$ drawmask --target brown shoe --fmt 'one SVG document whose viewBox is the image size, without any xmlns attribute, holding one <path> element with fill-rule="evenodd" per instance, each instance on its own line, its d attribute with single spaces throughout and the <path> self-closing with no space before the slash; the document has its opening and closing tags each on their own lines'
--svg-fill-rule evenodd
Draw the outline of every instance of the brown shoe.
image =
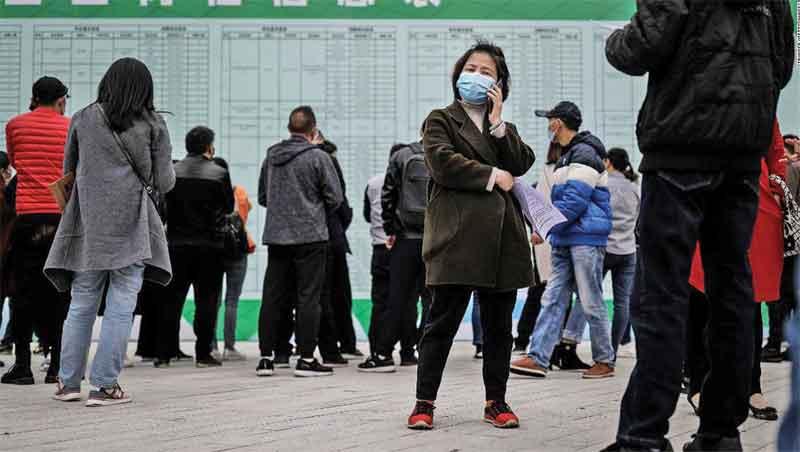
<svg viewBox="0 0 800 452">
<path fill-rule="evenodd" d="M 533 358 L 529 356 L 525 356 L 511 362 L 510 368 L 510 372 L 519 375 L 528 376 L 538 378 L 546 378 L 548 370 L 540 366 L 539 366 Z"/>
<path fill-rule="evenodd" d="M 596 363 L 589 369 L 583 373 L 583 379 L 596 379 L 609 378 L 615 376 L 614 368 L 609 365 L 605 363 Z"/>
</svg>

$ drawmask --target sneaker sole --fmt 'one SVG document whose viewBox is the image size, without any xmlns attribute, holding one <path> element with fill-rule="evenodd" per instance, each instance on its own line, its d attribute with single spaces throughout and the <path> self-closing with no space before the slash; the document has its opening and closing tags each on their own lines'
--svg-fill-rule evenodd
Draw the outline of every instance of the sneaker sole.
<svg viewBox="0 0 800 452">
<path fill-rule="evenodd" d="M 111 406 L 115 405 L 126 404 L 132 402 L 132 399 L 128 398 L 129 399 L 115 400 L 90 400 L 86 402 L 86 407 L 92 407 Z"/>
<path fill-rule="evenodd" d="M 407 424 L 407 428 L 413 430 L 431 430 L 433 429 L 433 425 L 421 421 L 414 424 Z"/>
<path fill-rule="evenodd" d="M 582 377 L 583 379 L 587 379 L 591 380 L 598 379 L 611 378 L 615 376 L 615 375 L 612 371 L 612 373 L 600 375 L 588 375 L 584 374 Z"/>
<path fill-rule="evenodd" d="M 501 429 L 511 429 L 518 428 L 519 426 L 519 422 L 517 421 L 510 421 L 504 424 L 500 424 L 488 418 L 484 418 L 484 422 L 489 424 L 496 428 Z"/>
<path fill-rule="evenodd" d="M 323 372 L 309 371 L 305 371 L 295 370 L 294 375 L 297 377 L 323 377 L 332 376 L 335 374 L 332 372 Z"/>
<path fill-rule="evenodd" d="M 386 367 L 368 368 L 370 369 L 358 368 L 359 373 L 360 372 L 369 373 L 392 373 L 396 372 L 396 367 L 394 366 L 384 366 Z"/>
<path fill-rule="evenodd" d="M 83 398 L 82 397 L 80 393 L 73 393 L 61 396 L 55 395 L 52 397 L 54 401 L 55 400 L 65 402 L 70 402 L 79 401 Z"/>
<path fill-rule="evenodd" d="M 257 376 L 262 377 L 272 376 L 274 373 L 274 371 L 270 370 L 257 370 L 256 373 Z"/>
<path fill-rule="evenodd" d="M 547 377 L 547 373 L 544 373 L 540 371 L 533 371 L 529 369 L 520 367 L 510 366 L 510 372 L 517 375 L 527 376 L 537 378 L 543 379 Z"/>
</svg>

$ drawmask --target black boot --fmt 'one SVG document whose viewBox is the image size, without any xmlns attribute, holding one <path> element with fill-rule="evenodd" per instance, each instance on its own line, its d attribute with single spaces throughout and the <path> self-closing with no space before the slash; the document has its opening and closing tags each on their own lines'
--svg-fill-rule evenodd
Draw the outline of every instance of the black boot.
<svg viewBox="0 0 800 452">
<path fill-rule="evenodd" d="M 784 358 L 781 352 L 781 344 L 768 341 L 766 345 L 762 350 L 761 357 L 761 362 L 774 363 L 778 363 L 782 362 Z"/>
<path fill-rule="evenodd" d="M 560 342 L 554 349 L 551 355 L 550 362 L 549 370 L 553 370 L 553 367 L 562 368 L 562 364 L 564 352 L 564 348 L 565 344 Z"/>
<path fill-rule="evenodd" d="M 558 365 L 559 369 L 569 371 L 582 371 L 590 369 L 590 365 L 582 361 L 577 354 L 576 345 L 572 344 L 565 344 L 561 343 L 562 348 L 560 358 L 560 365 Z"/>
<path fill-rule="evenodd" d="M 30 366 L 26 366 L 15 364 L 0 378 L 0 383 L 4 384 L 27 385 L 34 385 L 34 378 Z"/>
</svg>

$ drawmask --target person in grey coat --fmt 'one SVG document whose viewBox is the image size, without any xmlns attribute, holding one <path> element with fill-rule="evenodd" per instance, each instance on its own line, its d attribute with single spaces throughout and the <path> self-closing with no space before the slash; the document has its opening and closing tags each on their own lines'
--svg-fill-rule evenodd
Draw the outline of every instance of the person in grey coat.
<svg viewBox="0 0 800 452">
<path fill-rule="evenodd" d="M 314 112 L 310 107 L 302 106 L 292 111 L 289 122 L 290 138 L 271 147 L 263 164 L 260 177 L 258 199 L 260 205 L 267 208 L 263 242 L 268 248 L 268 265 L 265 277 L 259 323 L 259 338 L 261 357 L 257 370 L 259 376 L 273 375 L 276 340 L 279 325 L 282 319 L 281 310 L 287 304 L 296 302 L 296 337 L 300 355 L 295 372 L 296 376 L 307 377 L 332 375 L 332 369 L 321 364 L 314 359 L 320 320 L 320 299 L 325 281 L 327 252 L 329 237 L 326 215 L 337 209 L 343 202 L 341 185 L 332 160 L 319 146 L 322 142 L 318 132 Z"/>
<path fill-rule="evenodd" d="M 145 278 L 165 286 L 171 280 L 171 269 L 164 226 L 155 205 L 136 174 L 136 170 L 163 194 L 172 189 L 176 179 L 171 162 L 171 145 L 166 123 L 153 108 L 153 84 L 150 72 L 141 61 L 125 57 L 112 64 L 99 85 L 97 102 L 76 113 L 73 117 L 65 149 L 64 174 L 75 173 L 75 182 L 45 265 L 45 274 L 60 292 L 71 290 L 72 300 L 62 335 L 62 361 L 55 399 L 62 401 L 81 400 L 81 381 L 85 373 L 92 330 L 105 284 L 109 285 L 100 339 L 89 380 L 94 389 L 89 396 L 87 406 L 103 406 L 130 402 L 130 396 L 122 390 L 117 380 L 122 368 L 137 298 Z M 113 133 L 118 134 L 131 159 L 129 163 Z"/>
</svg>

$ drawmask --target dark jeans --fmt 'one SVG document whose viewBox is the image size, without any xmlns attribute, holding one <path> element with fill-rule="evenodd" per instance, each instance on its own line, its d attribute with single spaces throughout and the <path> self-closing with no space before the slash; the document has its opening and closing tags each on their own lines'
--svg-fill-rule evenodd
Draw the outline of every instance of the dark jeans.
<svg viewBox="0 0 800 452">
<path fill-rule="evenodd" d="M 529 288 L 524 306 L 519 320 L 517 326 L 517 336 L 515 340 L 516 348 L 520 349 L 527 350 L 532 333 L 541 308 L 541 299 L 546 287 L 546 283 L 542 283 Z"/>
<path fill-rule="evenodd" d="M 689 278 L 693 254 L 699 239 L 706 276 L 706 291 L 711 302 L 708 330 L 710 369 L 701 395 L 703 406 L 699 430 L 700 435 L 738 436 L 738 426 L 747 419 L 753 339 L 753 302 L 752 277 L 748 256 L 758 203 L 758 173 L 724 173 L 659 172 L 644 174 L 642 186 L 642 200 L 639 220 L 640 244 L 636 278 L 641 280 L 641 297 L 631 307 L 632 322 L 637 341 L 637 361 L 622 402 L 618 439 L 619 444 L 635 447 L 664 448 L 667 442 L 665 437 L 680 394 L 689 308 Z"/>
<path fill-rule="evenodd" d="M 379 321 L 380 329 L 377 335 L 376 352 L 382 356 L 391 357 L 393 353 L 395 344 L 404 337 L 410 340 L 409 335 L 415 332 L 417 319 L 417 304 L 424 286 L 425 268 L 422 258 L 422 239 L 410 239 L 398 237 L 391 251 L 390 264 L 391 275 L 388 302 Z M 413 354 L 413 345 L 411 349 L 402 352 Z"/>
<path fill-rule="evenodd" d="M 689 379 L 689 396 L 700 393 L 709 370 L 707 326 L 709 315 L 709 302 L 705 295 L 692 287 L 690 299 L 688 343 L 687 354 L 687 372 Z M 761 303 L 753 302 L 754 316 L 753 326 L 754 340 L 752 346 L 753 362 L 750 377 L 750 394 L 762 393 L 761 380 L 761 363 L 760 359 L 763 341 L 763 322 L 761 312 Z"/>
<path fill-rule="evenodd" d="M 461 286 L 437 286 L 432 288 L 433 299 L 430 311 L 430 316 L 419 345 L 419 362 L 416 395 L 418 400 L 436 400 L 446 363 L 454 338 L 464 317 L 473 288 Z M 506 389 L 509 372 L 513 339 L 512 334 L 512 315 L 516 300 L 516 291 L 494 292 L 478 289 L 480 303 L 483 338 L 483 377 L 486 393 L 486 400 L 505 402 Z"/>
<path fill-rule="evenodd" d="M 217 305 L 222 288 L 223 272 L 222 254 L 218 250 L 202 247 L 177 247 L 169 249 L 173 273 L 173 278 L 166 290 L 165 298 L 159 307 L 160 314 L 157 347 L 158 359 L 168 360 L 177 355 L 175 338 L 180 326 L 182 308 L 191 285 L 194 289 L 195 317 L 193 325 L 196 337 L 195 350 L 196 360 L 209 359 L 217 314 Z"/>
<path fill-rule="evenodd" d="M 794 310 L 796 305 L 795 292 L 795 281 L 794 279 L 796 256 L 784 258 L 784 268 L 781 280 L 781 299 L 777 302 L 768 304 L 769 324 L 769 332 L 768 345 L 779 348 L 784 338 L 784 324 Z"/>
<path fill-rule="evenodd" d="M 10 307 L 13 312 L 13 330 L 16 364 L 28 367 L 31 359 L 30 344 L 34 331 L 41 342 L 51 350 L 50 374 L 55 375 L 59 371 L 62 331 L 69 307 L 69 293 L 59 293 L 44 275 L 43 270 L 61 215 L 36 214 L 19 216 L 10 237 L 11 248 L 8 260 L 11 274 L 12 300 Z"/>
<path fill-rule="evenodd" d="M 271 356 L 275 351 L 280 325 L 286 312 L 286 306 L 296 301 L 296 333 L 298 347 L 302 358 L 312 359 L 316 348 L 320 317 L 320 301 L 325 280 L 328 243 L 316 243 L 314 244 L 287 246 L 269 246 L 268 255 L 268 265 L 265 277 L 259 321 L 259 343 L 261 356 Z"/>
<path fill-rule="evenodd" d="M 636 254 L 622 255 L 607 253 L 604 262 L 604 277 L 610 271 L 612 275 L 613 285 L 614 309 L 611 334 L 612 345 L 616 353 L 624 337 L 630 321 L 629 312 L 631 293 L 633 289 L 633 281 L 635 276 L 636 262 Z"/>
<path fill-rule="evenodd" d="M 370 326 L 368 335 L 371 353 L 377 353 L 377 341 L 378 331 L 382 328 L 380 321 L 384 318 L 389 296 L 390 272 L 390 250 L 383 244 L 373 246 L 373 252 L 371 262 L 371 276 L 372 280 L 371 295 L 371 301 L 372 305 Z M 416 343 L 416 339 L 412 342 Z"/>
</svg>

